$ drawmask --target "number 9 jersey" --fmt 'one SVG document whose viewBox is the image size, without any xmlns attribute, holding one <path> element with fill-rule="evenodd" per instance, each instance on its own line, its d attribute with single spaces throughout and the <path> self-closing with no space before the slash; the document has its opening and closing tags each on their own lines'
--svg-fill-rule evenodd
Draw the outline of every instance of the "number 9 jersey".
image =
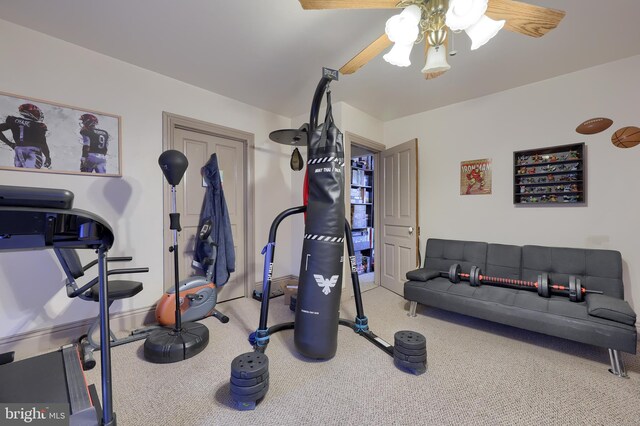
<svg viewBox="0 0 640 426">
<path fill-rule="evenodd" d="M 101 154 L 106 155 L 108 148 L 109 135 L 107 131 L 101 129 L 93 128 L 95 129 L 90 129 L 83 127 L 80 132 L 83 138 L 83 144 L 89 147 L 88 153 Z"/>
</svg>

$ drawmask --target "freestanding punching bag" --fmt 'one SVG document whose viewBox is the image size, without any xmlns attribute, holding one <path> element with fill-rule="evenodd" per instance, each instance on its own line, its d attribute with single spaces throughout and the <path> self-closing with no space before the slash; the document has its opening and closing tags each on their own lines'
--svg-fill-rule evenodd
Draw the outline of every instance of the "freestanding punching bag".
<svg viewBox="0 0 640 426">
<path fill-rule="evenodd" d="M 332 114 L 330 92 L 327 92 L 327 104 L 325 120 L 321 126 L 315 126 L 318 105 L 322 99 L 324 85 L 319 95 L 317 91 L 312 111 L 308 144 L 308 199 L 298 292 L 296 306 L 294 339 L 297 350 L 306 357 L 317 359 L 330 359 L 336 354 L 343 266 L 344 226 L 344 155 L 342 134 L 335 125 Z M 314 108 L 316 116 L 314 121 Z"/>
</svg>

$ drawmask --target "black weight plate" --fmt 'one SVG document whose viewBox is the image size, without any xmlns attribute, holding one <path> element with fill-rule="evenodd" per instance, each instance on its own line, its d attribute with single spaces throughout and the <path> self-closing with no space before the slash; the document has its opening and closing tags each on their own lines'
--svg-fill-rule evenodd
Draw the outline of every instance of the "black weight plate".
<svg viewBox="0 0 640 426">
<path fill-rule="evenodd" d="M 242 387 L 253 386 L 260 383 L 267 381 L 269 376 L 268 372 L 260 376 L 253 378 L 246 379 L 238 378 L 234 376 L 231 376 L 230 384 Z"/>
<path fill-rule="evenodd" d="M 480 286 L 482 284 L 480 276 L 482 275 L 482 271 L 480 267 L 477 267 L 476 269 L 476 273 L 475 277 L 477 285 L 478 286 Z"/>
<path fill-rule="evenodd" d="M 404 348 L 413 350 L 426 348 L 426 338 L 421 334 L 417 332 L 413 331 L 404 330 L 395 333 L 394 338 L 394 346 L 401 346 Z"/>
<path fill-rule="evenodd" d="M 247 379 L 253 378 L 261 376 L 265 373 L 268 373 L 268 358 L 264 353 L 256 352 L 248 352 L 238 356 L 232 361 L 231 368 L 231 375 L 238 378 Z"/>
<path fill-rule="evenodd" d="M 583 297 L 581 281 L 580 278 L 576 278 L 575 283 L 576 281 L 576 302 L 581 302 L 583 301 Z"/>
<path fill-rule="evenodd" d="M 576 277 L 574 276 L 570 276 L 569 281 L 569 295 L 570 301 L 575 302 L 577 301 L 576 284 Z"/>
<path fill-rule="evenodd" d="M 252 395 L 260 392 L 263 388 L 267 386 L 269 382 L 267 381 L 259 383 L 253 386 L 237 386 L 231 383 L 230 388 L 231 392 L 235 395 Z"/>
<path fill-rule="evenodd" d="M 399 366 L 402 366 L 406 368 L 425 368 L 426 366 L 426 361 L 415 362 L 405 361 L 394 358 L 394 363 Z"/>
<path fill-rule="evenodd" d="M 394 349 L 394 353 L 397 352 L 401 354 L 406 355 L 414 356 L 426 354 L 426 345 L 424 348 L 418 349 L 408 349 L 401 346 L 395 346 Z"/>
<path fill-rule="evenodd" d="M 396 350 L 401 353 L 406 354 L 406 350 L 415 351 L 426 352 L 426 343 L 424 343 L 418 346 L 419 345 L 414 345 L 409 347 L 404 345 L 406 344 L 405 343 L 397 341 L 395 341 L 394 348 L 398 348 L 394 350 Z"/>
<path fill-rule="evenodd" d="M 265 396 L 269 388 L 268 382 L 266 382 L 266 386 L 258 392 L 254 394 L 248 395 L 241 395 L 235 394 L 231 389 L 231 395 L 234 400 L 238 402 L 255 402 L 259 400 Z"/>
<path fill-rule="evenodd" d="M 414 371 L 419 372 L 421 373 L 426 371 L 426 362 L 420 362 L 416 363 L 399 360 L 398 359 L 394 359 L 394 365 L 397 367 Z"/>
<path fill-rule="evenodd" d="M 453 264 L 450 266 L 449 273 L 449 278 L 450 282 L 454 283 L 458 283 L 460 282 L 460 278 L 461 268 L 460 264 Z"/>
<path fill-rule="evenodd" d="M 394 353 L 394 359 L 401 360 L 399 361 L 404 361 L 416 363 L 425 362 L 427 358 L 427 354 L 414 356 L 409 355 L 405 355 L 397 353 Z"/>
<path fill-rule="evenodd" d="M 544 274 L 538 275 L 538 292 L 539 296 L 548 298 L 549 296 L 550 298 L 549 281 L 549 275 L 546 273 L 542 273 Z"/>
<path fill-rule="evenodd" d="M 471 267 L 470 274 L 470 285 L 473 286 L 480 286 L 480 281 L 479 277 L 481 273 L 481 272 L 480 268 L 475 265 Z"/>
</svg>

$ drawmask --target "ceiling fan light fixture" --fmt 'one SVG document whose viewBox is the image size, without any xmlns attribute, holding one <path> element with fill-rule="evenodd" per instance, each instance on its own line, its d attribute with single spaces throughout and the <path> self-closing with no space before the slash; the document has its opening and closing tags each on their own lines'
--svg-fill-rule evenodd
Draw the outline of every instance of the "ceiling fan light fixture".
<svg viewBox="0 0 640 426">
<path fill-rule="evenodd" d="M 403 45 L 396 43 L 388 53 L 383 56 L 384 60 L 392 65 L 403 67 L 407 67 L 411 65 L 410 58 L 411 51 L 414 43 L 407 45 Z"/>
<path fill-rule="evenodd" d="M 393 65 L 404 67 L 411 65 L 409 58 L 412 48 L 419 35 L 419 24 L 421 17 L 421 10 L 417 5 L 412 5 L 407 7 L 399 14 L 388 19 L 386 23 L 385 32 L 394 45 L 390 51 L 383 56 L 384 60 Z"/>
<path fill-rule="evenodd" d="M 483 15 L 478 22 L 465 30 L 465 31 L 472 41 L 471 50 L 475 50 L 487 43 L 491 39 L 502 29 L 506 21 L 502 20 L 497 21 L 490 18 L 485 15 Z"/>
<path fill-rule="evenodd" d="M 487 10 L 488 0 L 450 0 L 449 8 L 446 14 L 446 25 L 453 31 L 464 30 L 470 27 L 480 20 Z"/>
<path fill-rule="evenodd" d="M 438 46 L 432 46 L 428 48 L 426 63 L 421 72 L 425 74 L 439 72 L 443 72 L 449 70 L 450 66 L 447 61 L 446 47 L 443 45 Z"/>
</svg>

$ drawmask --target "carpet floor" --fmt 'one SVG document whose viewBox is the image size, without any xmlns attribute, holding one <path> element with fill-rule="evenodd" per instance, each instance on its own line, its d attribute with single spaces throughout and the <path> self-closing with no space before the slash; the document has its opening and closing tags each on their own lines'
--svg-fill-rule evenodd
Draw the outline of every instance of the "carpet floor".
<svg viewBox="0 0 640 426">
<path fill-rule="evenodd" d="M 428 370 L 418 377 L 396 369 L 390 356 L 346 327 L 339 327 L 337 354 L 333 359 L 321 362 L 306 360 L 295 351 L 292 330 L 282 331 L 273 336 L 266 352 L 269 358 L 269 391 L 254 411 L 238 411 L 229 395 L 230 363 L 238 355 L 252 350 L 246 338 L 258 325 L 260 303 L 249 299 L 238 299 L 217 305 L 231 319 L 226 325 L 211 317 L 202 321 L 210 329 L 210 344 L 200 355 L 179 363 L 158 365 L 143 361 L 141 341 L 112 349 L 114 407 L 120 425 L 392 425 L 640 425 L 640 356 L 623 354 L 630 379 L 619 379 L 608 372 L 609 360 L 607 350 L 426 307 L 418 306 L 418 317 L 407 317 L 408 301 L 378 286 L 363 293 L 364 308 L 372 331 L 392 344 L 395 331 L 415 330 L 427 338 Z M 280 297 L 271 300 L 269 325 L 293 320 L 294 315 Z M 352 298 L 343 302 L 340 317 L 353 320 L 356 314 Z M 88 373 L 88 380 L 99 387 L 100 372 L 98 367 Z"/>
</svg>

